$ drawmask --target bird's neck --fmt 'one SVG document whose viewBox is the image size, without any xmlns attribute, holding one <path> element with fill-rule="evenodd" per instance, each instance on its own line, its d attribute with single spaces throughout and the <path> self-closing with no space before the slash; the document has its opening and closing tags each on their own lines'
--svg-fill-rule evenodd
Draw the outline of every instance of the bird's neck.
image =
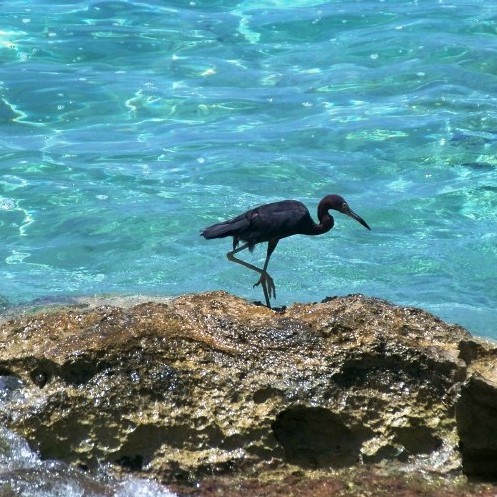
<svg viewBox="0 0 497 497">
<path fill-rule="evenodd" d="M 334 224 L 334 220 L 332 216 L 327 212 L 324 213 L 318 212 L 319 223 L 314 225 L 313 234 L 318 235 L 323 234 L 329 231 L 333 228 Z"/>
</svg>

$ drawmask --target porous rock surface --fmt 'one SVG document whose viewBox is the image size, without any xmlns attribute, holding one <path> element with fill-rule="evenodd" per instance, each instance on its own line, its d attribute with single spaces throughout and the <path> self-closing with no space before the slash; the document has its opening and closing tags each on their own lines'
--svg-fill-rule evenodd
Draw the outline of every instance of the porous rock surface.
<svg viewBox="0 0 497 497">
<path fill-rule="evenodd" d="M 128 307 L 108 306 L 70 307 L 10 318 L 0 325 L 0 418 L 3 424 L 24 436 L 46 458 L 61 459 L 89 469 L 103 463 L 133 471 L 140 471 L 167 481 L 219 474 L 254 474 L 287 467 L 307 469 L 344 468 L 360 463 L 399 460 L 440 472 L 464 470 L 465 474 L 497 479 L 497 345 L 471 337 L 463 328 L 447 324 L 422 310 L 395 306 L 384 301 L 357 295 L 333 298 L 318 304 L 297 304 L 279 313 L 220 292 L 181 296 L 166 302 L 146 302 Z"/>
</svg>

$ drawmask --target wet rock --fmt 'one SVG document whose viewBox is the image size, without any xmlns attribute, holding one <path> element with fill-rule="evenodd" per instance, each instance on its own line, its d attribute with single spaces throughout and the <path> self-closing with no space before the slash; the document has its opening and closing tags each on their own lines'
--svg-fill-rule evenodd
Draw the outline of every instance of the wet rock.
<svg viewBox="0 0 497 497">
<path fill-rule="evenodd" d="M 495 427 L 497 416 L 497 347 L 493 343 L 481 341 L 463 341 L 460 345 L 461 356 L 465 358 L 468 365 L 468 377 L 461 388 L 461 392 L 457 405 L 456 416 L 460 441 L 460 447 L 464 469 L 467 474 L 475 477 L 497 481 L 497 433 Z"/>
<path fill-rule="evenodd" d="M 491 431 L 497 407 L 497 393 L 495 379 L 496 345 L 472 338 L 463 328 L 447 324 L 425 312 L 358 295 L 328 299 L 321 304 L 297 304 L 278 313 L 220 292 L 184 296 L 163 302 L 145 302 L 123 307 L 100 305 L 59 308 L 9 319 L 0 326 L 0 370 L 3 375 L 17 378 L 24 394 L 8 397 L 0 405 L 0 417 L 6 426 L 25 436 L 44 458 L 60 459 L 88 469 L 105 462 L 125 471 L 142 472 L 166 480 L 193 481 L 206 475 L 249 474 L 284 468 L 322 471 L 392 460 L 442 472 L 462 470 L 468 474 L 494 478 L 497 456 L 497 439 Z"/>
<path fill-rule="evenodd" d="M 307 474 L 293 474 L 276 479 L 261 474 L 258 478 L 238 478 L 228 477 L 206 478 L 194 489 L 176 488 L 183 497 L 252 497 L 256 496 L 273 497 L 357 497 L 361 496 L 390 497 L 495 497 L 496 487 L 488 484 L 469 484 L 461 478 L 449 478 L 438 475 L 422 473 L 408 475 L 398 467 L 388 468 L 373 466 L 357 466 L 327 474 L 316 473 L 311 476 Z"/>
</svg>

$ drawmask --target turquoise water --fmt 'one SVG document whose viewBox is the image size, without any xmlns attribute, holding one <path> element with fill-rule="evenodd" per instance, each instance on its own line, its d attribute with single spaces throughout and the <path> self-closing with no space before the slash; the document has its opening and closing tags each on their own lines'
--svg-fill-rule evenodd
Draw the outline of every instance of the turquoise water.
<svg viewBox="0 0 497 497">
<path fill-rule="evenodd" d="M 487 0 L 443 1 L 196 0 L 192 1 L 9 1 L 0 6 L 0 168 L 0 292 L 5 306 L 46 298 L 100 294 L 137 294 L 172 295 L 220 288 L 257 301 L 263 298 L 260 288 L 252 289 L 257 276 L 225 259 L 230 240 L 205 241 L 198 235 L 202 228 L 261 203 L 288 198 L 304 200 L 313 214 L 321 196 L 339 192 L 372 228 L 371 232 L 337 212 L 334 231 L 321 237 L 293 237 L 280 242 L 269 267 L 277 287 L 276 306 L 358 292 L 428 309 L 446 320 L 463 324 L 475 333 L 497 338 L 495 305 L 497 301 L 497 6 Z M 266 250 L 259 248 L 247 259 L 262 264 Z"/>
</svg>

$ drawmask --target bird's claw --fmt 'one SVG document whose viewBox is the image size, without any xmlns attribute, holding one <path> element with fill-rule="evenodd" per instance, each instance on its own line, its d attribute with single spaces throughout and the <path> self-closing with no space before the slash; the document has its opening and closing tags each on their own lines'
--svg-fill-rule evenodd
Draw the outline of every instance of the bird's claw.
<svg viewBox="0 0 497 497">
<path fill-rule="evenodd" d="M 269 298 L 276 298 L 276 291 L 274 281 L 270 275 L 266 272 L 264 272 L 259 279 L 253 286 L 255 289 L 255 286 L 261 285 L 263 289 L 266 299 L 266 303 L 268 307 L 270 307 Z"/>
</svg>

